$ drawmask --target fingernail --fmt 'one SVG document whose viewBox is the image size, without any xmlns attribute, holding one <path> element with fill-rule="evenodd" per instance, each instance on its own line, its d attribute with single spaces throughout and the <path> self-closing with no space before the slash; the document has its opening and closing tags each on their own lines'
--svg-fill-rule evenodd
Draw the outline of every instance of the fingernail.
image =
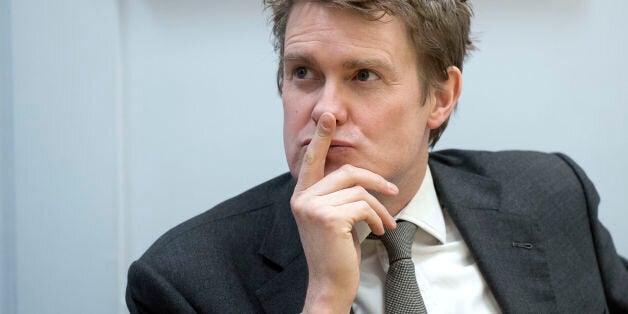
<svg viewBox="0 0 628 314">
<path fill-rule="evenodd" d="M 397 186 L 392 183 L 388 182 L 387 185 L 388 185 L 388 189 L 392 192 L 394 193 L 398 193 L 399 191 L 397 187 Z"/>
<path fill-rule="evenodd" d="M 332 119 L 330 118 L 325 118 L 325 116 L 322 117 L 320 122 L 321 126 L 325 131 L 329 131 L 331 129 L 332 125 Z"/>
<path fill-rule="evenodd" d="M 331 127 L 330 123 L 329 121 L 325 121 L 325 118 L 322 122 L 321 120 L 321 128 L 326 131 L 329 131 Z"/>
</svg>

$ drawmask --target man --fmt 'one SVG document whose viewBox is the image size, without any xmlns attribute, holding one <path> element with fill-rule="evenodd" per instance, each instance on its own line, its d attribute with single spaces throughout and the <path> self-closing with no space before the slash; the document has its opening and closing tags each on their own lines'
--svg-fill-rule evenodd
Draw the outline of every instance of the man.
<svg viewBox="0 0 628 314">
<path fill-rule="evenodd" d="M 306 1 L 266 0 L 273 12 L 276 47 L 280 54 L 278 82 L 284 105 L 284 144 L 291 175 L 283 175 L 254 188 L 178 226 L 164 235 L 130 268 L 126 300 L 131 312 L 294 313 L 399 313 L 398 305 L 410 304 L 409 312 L 453 313 L 458 312 L 628 312 L 628 272 L 624 261 L 617 255 L 609 235 L 597 219 L 597 193 L 581 169 L 565 156 L 525 152 L 502 153 L 447 151 L 428 154 L 429 147 L 437 142 L 462 91 L 462 61 L 472 45 L 469 39 L 470 7 L 465 1 L 444 0 L 386 1 Z M 405 258 L 402 275 L 388 240 L 396 231 L 412 229 L 405 243 L 411 256 Z"/>
</svg>

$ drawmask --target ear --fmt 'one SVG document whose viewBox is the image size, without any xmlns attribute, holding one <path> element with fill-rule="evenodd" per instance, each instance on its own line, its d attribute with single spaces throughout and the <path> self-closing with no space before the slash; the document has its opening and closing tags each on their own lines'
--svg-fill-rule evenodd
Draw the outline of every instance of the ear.
<svg viewBox="0 0 628 314">
<path fill-rule="evenodd" d="M 456 105 L 460 96 L 462 88 L 462 72 L 455 66 L 451 66 L 447 68 L 448 79 L 440 84 L 440 88 L 434 91 L 432 97 L 432 105 L 427 123 L 428 129 L 436 129 L 442 125 L 449 117 Z"/>
</svg>

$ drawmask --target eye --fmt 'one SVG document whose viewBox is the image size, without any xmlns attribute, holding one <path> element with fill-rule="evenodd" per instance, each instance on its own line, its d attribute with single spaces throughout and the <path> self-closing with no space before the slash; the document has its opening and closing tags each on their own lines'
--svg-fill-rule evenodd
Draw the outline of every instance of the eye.
<svg viewBox="0 0 628 314">
<path fill-rule="evenodd" d="M 368 70 L 362 69 L 357 72 L 356 77 L 357 80 L 365 82 L 368 81 L 375 80 L 379 79 L 379 76 L 373 72 Z"/>
<path fill-rule="evenodd" d="M 294 71 L 294 75 L 299 79 L 307 79 L 311 77 L 310 71 L 307 68 L 303 67 L 297 67 Z"/>
</svg>

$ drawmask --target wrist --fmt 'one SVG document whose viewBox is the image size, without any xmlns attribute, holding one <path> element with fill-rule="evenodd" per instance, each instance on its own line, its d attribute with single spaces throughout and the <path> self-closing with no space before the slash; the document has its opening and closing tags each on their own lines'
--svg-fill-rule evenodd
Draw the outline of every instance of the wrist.
<svg viewBox="0 0 628 314">
<path fill-rule="evenodd" d="M 304 307 L 302 312 L 303 314 L 316 313 L 349 313 L 354 299 L 355 299 L 355 293 L 351 293 L 347 294 L 347 291 L 353 289 L 341 288 L 334 288 L 330 286 L 325 286 L 309 285 L 307 292 Z"/>
</svg>

